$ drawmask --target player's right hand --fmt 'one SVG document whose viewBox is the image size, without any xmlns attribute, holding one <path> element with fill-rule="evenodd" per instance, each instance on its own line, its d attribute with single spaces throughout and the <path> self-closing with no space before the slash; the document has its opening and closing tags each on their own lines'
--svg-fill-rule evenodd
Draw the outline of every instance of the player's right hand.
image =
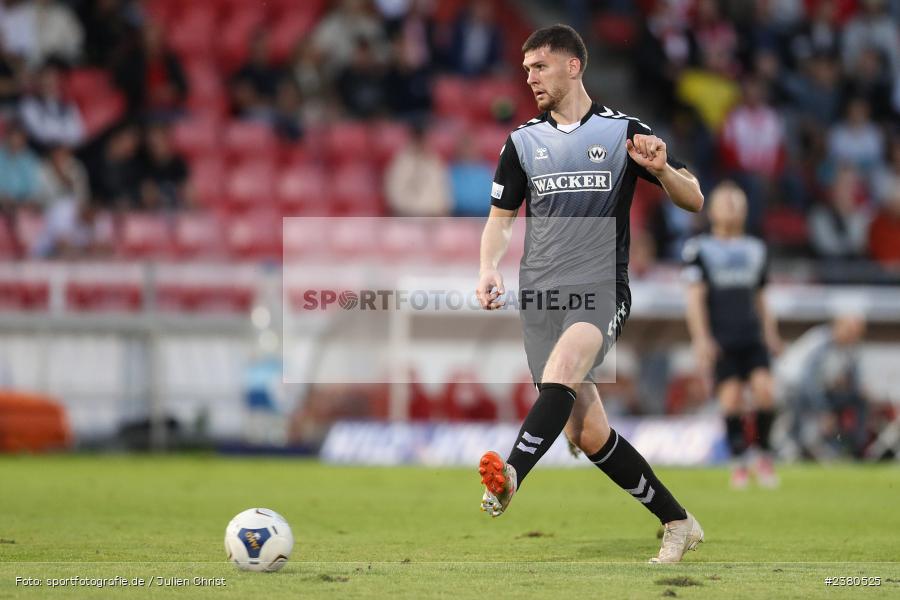
<svg viewBox="0 0 900 600">
<path fill-rule="evenodd" d="M 481 271 L 479 282 L 476 294 L 482 307 L 487 310 L 493 310 L 502 307 L 505 303 L 503 297 L 505 293 L 505 289 L 502 276 L 497 269 L 486 269 Z"/>
<path fill-rule="evenodd" d="M 719 349 L 715 341 L 711 338 L 703 338 L 695 341 L 693 347 L 695 358 L 699 369 L 707 373 L 711 371 L 713 366 L 719 353 Z"/>
</svg>

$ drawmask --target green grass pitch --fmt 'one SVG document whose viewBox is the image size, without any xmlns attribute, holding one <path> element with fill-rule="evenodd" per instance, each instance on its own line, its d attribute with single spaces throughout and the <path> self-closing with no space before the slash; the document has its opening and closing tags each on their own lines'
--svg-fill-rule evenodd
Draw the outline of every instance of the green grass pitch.
<svg viewBox="0 0 900 600">
<path fill-rule="evenodd" d="M 73 455 L 44 457 L 0 457 L 0 598 L 453 598 L 729 598 L 900 598 L 900 470 L 895 466 L 790 467 L 782 469 L 783 486 L 778 490 L 729 491 L 724 469 L 660 469 L 661 478 L 702 522 L 708 539 L 680 565 L 646 565 L 646 560 L 657 551 L 656 524 L 651 515 L 594 469 L 535 469 L 506 515 L 493 521 L 478 510 L 481 491 L 475 469 L 349 468 L 288 459 L 230 459 L 211 456 L 142 457 Z M 225 524 L 237 512 L 257 505 L 280 511 L 292 525 L 297 541 L 292 559 L 279 574 L 241 573 L 225 562 L 222 540 Z M 47 578 L 115 578 L 142 578 L 150 584 L 141 588 L 48 587 Z M 825 577 L 881 577 L 880 587 L 825 587 Z M 155 578 L 224 578 L 225 586 L 160 586 Z M 40 587 L 16 585 L 16 577 L 34 577 L 46 582 Z"/>
</svg>

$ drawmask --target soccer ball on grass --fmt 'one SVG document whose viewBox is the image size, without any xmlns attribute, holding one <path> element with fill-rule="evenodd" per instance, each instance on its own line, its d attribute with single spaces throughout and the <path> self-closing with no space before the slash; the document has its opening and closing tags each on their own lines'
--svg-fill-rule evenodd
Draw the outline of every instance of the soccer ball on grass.
<svg viewBox="0 0 900 600">
<path fill-rule="evenodd" d="M 280 514 L 266 508 L 251 508 L 236 515 L 227 525 L 225 535 L 225 549 L 229 560 L 242 570 L 273 572 L 281 569 L 290 557 L 295 542 L 290 526 Z"/>
</svg>

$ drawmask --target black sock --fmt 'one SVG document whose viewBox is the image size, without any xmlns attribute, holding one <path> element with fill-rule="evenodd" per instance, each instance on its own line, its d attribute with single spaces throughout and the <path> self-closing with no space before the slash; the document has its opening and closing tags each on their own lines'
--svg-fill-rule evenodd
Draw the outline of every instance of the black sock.
<svg viewBox="0 0 900 600">
<path fill-rule="evenodd" d="M 770 438 L 772 425 L 775 418 L 775 412 L 771 409 L 757 410 L 756 417 L 756 428 L 757 442 L 761 450 L 768 452 L 771 450 Z"/>
<path fill-rule="evenodd" d="M 663 523 L 687 518 L 686 512 L 669 491 L 658 479 L 649 465 L 640 453 L 626 440 L 611 429 L 610 438 L 598 452 L 588 458 L 619 486 L 627 491 L 637 500 L 643 504 Z"/>
<path fill-rule="evenodd" d="M 726 429 L 726 437 L 728 445 L 732 458 L 738 459 L 742 457 L 747 448 L 744 426 L 742 415 L 738 414 L 726 414 L 724 418 Z"/>
<path fill-rule="evenodd" d="M 550 447 L 562 431 L 571 413 L 576 397 L 575 391 L 565 385 L 556 383 L 541 384 L 539 396 L 527 415 L 507 461 L 516 469 L 519 486 L 530 471 Z"/>
</svg>

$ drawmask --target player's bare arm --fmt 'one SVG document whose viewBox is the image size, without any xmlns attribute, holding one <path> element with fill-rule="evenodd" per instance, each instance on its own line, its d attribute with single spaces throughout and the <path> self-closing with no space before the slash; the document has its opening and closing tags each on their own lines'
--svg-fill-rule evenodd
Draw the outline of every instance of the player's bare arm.
<svg viewBox="0 0 900 600">
<path fill-rule="evenodd" d="M 630 156 L 635 162 L 657 178 L 662 186 L 675 204 L 681 208 L 693 212 L 698 212 L 703 208 L 704 198 L 697 178 L 685 168 L 676 169 L 667 163 L 668 156 L 665 141 L 654 135 L 635 134 L 632 139 L 626 140 L 626 147 Z"/>
<path fill-rule="evenodd" d="M 482 307 L 487 310 L 491 310 L 501 307 L 504 303 L 502 297 L 505 292 L 502 276 L 498 269 L 499 262 L 506 252 L 510 241 L 513 226 L 518 210 L 507 210 L 492 205 L 482 236 L 480 254 L 480 267 L 479 282 L 476 293 Z"/>
<path fill-rule="evenodd" d="M 709 325 L 709 318 L 706 304 L 707 292 L 707 285 L 702 282 L 694 282 L 688 286 L 686 311 L 687 324 L 698 366 L 708 374 L 715 362 L 719 350 L 712 336 Z"/>
<path fill-rule="evenodd" d="M 758 291 L 755 298 L 756 307 L 762 323 L 765 343 L 773 355 L 779 355 L 783 349 L 783 343 L 780 336 L 776 319 L 767 302 L 765 296 L 764 288 Z"/>
</svg>

